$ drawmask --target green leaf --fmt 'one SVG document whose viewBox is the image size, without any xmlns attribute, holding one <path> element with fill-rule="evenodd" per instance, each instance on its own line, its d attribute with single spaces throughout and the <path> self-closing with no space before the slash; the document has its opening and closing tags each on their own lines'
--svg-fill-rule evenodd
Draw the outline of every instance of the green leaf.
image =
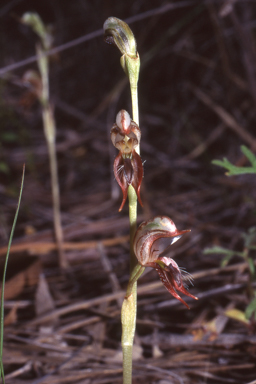
<svg viewBox="0 0 256 384">
<path fill-rule="evenodd" d="M 254 298 L 249 304 L 246 309 L 245 311 L 245 315 L 247 319 L 250 319 L 254 312 L 255 312 L 255 317 L 256 315 L 256 298 Z"/>
<path fill-rule="evenodd" d="M 238 254 L 237 252 L 230 250 L 219 246 L 215 246 L 213 247 L 204 249 L 203 253 L 206 254 L 223 254 L 227 255 L 231 257 Z"/>
<path fill-rule="evenodd" d="M 235 309 L 231 309 L 224 311 L 225 315 L 232 319 L 239 321 L 247 325 L 249 324 L 248 318 L 246 317 L 245 313 L 240 310 L 233 308 Z"/>
<path fill-rule="evenodd" d="M 0 172 L 7 174 L 9 173 L 9 169 L 8 165 L 4 162 L 0 162 Z"/>
<path fill-rule="evenodd" d="M 16 133 L 10 132 L 6 132 L 1 135 L 1 139 L 6 142 L 14 142 L 18 140 L 18 135 Z"/>
<path fill-rule="evenodd" d="M 255 268 L 253 259 L 250 257 L 248 259 L 248 263 L 251 274 L 253 276 L 255 272 Z"/>
<path fill-rule="evenodd" d="M 225 267 L 233 256 L 237 256 L 244 257 L 244 254 L 241 252 L 233 251 L 219 246 L 215 246 L 213 247 L 204 249 L 203 254 L 220 254 L 225 255 L 225 256 L 221 262 L 221 267 Z"/>
<path fill-rule="evenodd" d="M 256 169 L 255 169 L 252 167 L 241 167 L 235 166 L 226 159 L 228 158 L 224 158 L 223 161 L 219 160 L 214 160 L 213 159 L 212 164 L 220 166 L 227 169 L 229 172 L 226 173 L 227 176 L 240 175 L 245 174 L 249 174 L 256 173 Z"/>
<path fill-rule="evenodd" d="M 253 167 L 240 167 L 236 166 L 229 162 L 228 158 L 223 158 L 223 161 L 219 160 L 214 160 L 213 159 L 212 164 L 220 166 L 227 169 L 228 171 L 230 171 L 225 174 L 229 176 L 235 175 L 248 174 L 256 173 L 256 158 L 254 154 L 245 146 L 241 146 L 241 150 L 243 153 L 251 163 Z"/>
<path fill-rule="evenodd" d="M 222 259 L 221 263 L 221 267 L 223 267 L 227 266 L 227 265 L 231 259 L 234 255 L 227 255 Z"/>
<path fill-rule="evenodd" d="M 251 163 L 256 173 L 256 157 L 246 146 L 242 145 L 241 148 L 241 150 L 243 153 Z"/>
<path fill-rule="evenodd" d="M 242 235 L 243 239 L 244 237 L 245 247 L 249 249 L 254 249 L 254 246 L 253 246 L 256 242 L 256 227 L 250 227 L 247 233 L 243 233 Z"/>
</svg>

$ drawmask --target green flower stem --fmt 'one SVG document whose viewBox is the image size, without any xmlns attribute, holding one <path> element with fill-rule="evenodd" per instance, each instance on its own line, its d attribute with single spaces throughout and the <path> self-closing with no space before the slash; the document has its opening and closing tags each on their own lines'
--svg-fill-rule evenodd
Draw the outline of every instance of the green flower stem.
<svg viewBox="0 0 256 384">
<path fill-rule="evenodd" d="M 137 264 L 137 260 L 133 250 L 133 242 L 137 225 L 137 196 L 134 188 L 130 185 L 128 189 L 129 209 L 130 231 L 130 277 L 126 295 L 123 304 L 121 313 L 122 329 L 122 339 L 123 361 L 123 384 L 132 384 L 132 351 L 136 326 L 137 304 L 137 281 L 143 272 L 145 268 Z M 137 83 L 138 83 L 140 62 L 138 53 L 136 58 L 132 58 L 127 55 L 124 57 L 125 62 L 126 72 L 129 78 L 131 92 L 133 119 L 138 125 L 139 123 L 138 92 Z M 139 144 L 136 149 L 137 153 L 140 153 Z"/>
<path fill-rule="evenodd" d="M 130 88 L 131 90 L 132 105 L 133 115 L 133 119 L 139 126 L 139 121 L 138 104 L 138 96 L 137 87 L 135 87 L 131 84 Z M 138 145 L 137 149 L 136 147 L 136 151 L 139 155 L 140 153 L 140 146 Z"/>
<path fill-rule="evenodd" d="M 123 384 L 132 384 L 132 355 L 133 343 L 136 326 L 137 300 L 137 281 L 138 279 L 144 271 L 145 268 L 138 264 L 133 268 L 131 273 L 130 278 L 127 289 L 126 296 L 123 303 L 122 308 L 121 314 L 122 330 L 122 339 L 123 361 Z"/>
<path fill-rule="evenodd" d="M 121 315 L 122 329 L 122 339 L 123 361 L 123 384 L 132 384 L 132 352 L 133 342 L 135 331 L 136 322 L 137 304 L 137 283 L 134 283 L 130 296 L 125 297 L 122 307 Z"/>
<path fill-rule="evenodd" d="M 132 292 L 130 296 L 125 298 L 123 303 L 121 312 L 122 332 L 122 339 L 123 361 L 123 384 L 132 384 L 132 356 L 133 342 L 135 331 L 136 322 L 137 302 L 137 283 L 133 284 Z"/>
<path fill-rule="evenodd" d="M 132 103 L 133 121 L 135 121 L 139 126 L 139 118 L 138 97 L 138 84 L 140 65 L 140 60 L 139 55 L 137 52 L 136 56 L 130 56 L 126 54 L 124 54 L 121 58 L 121 65 L 129 79 L 131 94 Z M 138 155 L 140 151 L 139 146 L 135 149 L 138 153 Z"/>
<path fill-rule="evenodd" d="M 139 267 L 143 269 L 140 274 L 136 269 L 137 260 L 133 250 L 133 241 L 136 230 L 137 222 L 137 196 L 134 188 L 130 185 L 128 189 L 129 209 L 130 231 L 130 277 L 127 289 L 126 296 L 123 303 L 121 312 L 122 332 L 122 339 L 121 341 L 123 353 L 123 384 L 132 384 L 132 354 L 134 338 L 136 326 L 137 302 L 137 280 L 144 270 L 145 269 L 139 265 Z"/>
<path fill-rule="evenodd" d="M 123 384 L 132 384 L 132 353 L 134 337 L 136 325 L 137 303 L 137 281 L 133 279 L 133 283 L 131 286 L 130 282 L 133 275 L 133 271 L 134 267 L 136 268 L 137 259 L 133 251 L 133 241 L 136 230 L 137 220 L 137 196 L 134 188 L 130 185 L 128 189 L 129 209 L 130 231 L 130 269 L 131 273 L 126 296 L 123 303 L 121 312 L 122 332 L 122 336 L 123 364 Z"/>
<path fill-rule="evenodd" d="M 129 211 L 130 232 L 130 274 L 133 270 L 133 269 L 137 263 L 137 259 L 134 253 L 133 248 L 133 241 L 137 227 L 137 195 L 133 187 L 130 185 L 128 188 Z"/>
<path fill-rule="evenodd" d="M 131 272 L 129 281 L 126 293 L 126 298 L 128 298 L 132 293 L 133 287 L 134 285 L 137 281 L 144 271 L 145 269 L 146 268 L 139 264 L 137 264 L 133 269 L 133 271 Z"/>
<path fill-rule="evenodd" d="M 133 119 L 139 126 L 139 118 L 138 97 L 138 84 L 140 65 L 140 60 L 138 52 L 136 57 L 131 57 L 127 55 L 125 57 L 125 66 L 129 79 L 131 92 L 132 106 L 133 115 Z M 139 145 L 136 150 L 139 154 L 140 150 Z"/>
</svg>

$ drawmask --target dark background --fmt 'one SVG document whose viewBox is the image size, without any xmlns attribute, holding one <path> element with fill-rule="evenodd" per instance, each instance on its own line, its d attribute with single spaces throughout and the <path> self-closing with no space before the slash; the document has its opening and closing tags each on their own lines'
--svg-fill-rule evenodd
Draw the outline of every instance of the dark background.
<svg viewBox="0 0 256 384">
<path fill-rule="evenodd" d="M 110 15 L 127 20 L 136 38 L 141 61 L 139 86 L 140 127 L 142 132 L 141 155 L 144 166 L 142 193 L 144 208 L 138 207 L 138 223 L 157 215 L 169 215 L 180 229 L 192 228 L 192 232 L 177 243 L 169 255 L 196 278 L 190 292 L 200 298 L 198 302 L 189 301 L 190 311 L 174 300 L 161 285 L 150 286 L 159 279 L 155 271 L 148 270 L 138 283 L 143 287 L 138 297 L 137 356 L 134 365 L 134 383 L 249 383 L 255 381 L 255 319 L 250 319 L 247 324 L 227 318 L 224 311 L 234 308 L 243 312 L 255 293 L 248 291 L 249 273 L 243 258 L 235 256 L 226 269 L 219 266 L 224 255 L 203 255 L 203 249 L 218 245 L 238 252 L 244 249 L 243 234 L 255 225 L 255 175 L 227 177 L 223 169 L 212 164 L 211 160 L 226 157 L 235 165 L 249 165 L 239 148 L 243 143 L 255 153 L 256 145 L 255 115 L 256 99 L 256 50 L 255 46 L 256 2 L 252 0 L 222 1 L 126 1 L 48 0 L 41 2 L 23 0 L 0 2 L 0 217 L 1 261 L 4 256 L 17 203 L 23 163 L 26 167 L 23 195 L 10 258 L 8 277 L 14 277 L 32 262 L 40 260 L 39 272 L 44 276 L 52 303 L 51 311 L 75 303 L 79 303 L 126 289 L 129 269 L 129 248 L 127 239 L 121 239 L 129 234 L 128 205 L 119 213 L 121 194 L 113 175 L 112 164 L 117 152 L 110 144 L 109 133 L 118 111 L 123 108 L 131 112 L 129 84 L 119 63 L 121 52 L 103 41 L 102 25 Z M 113 299 L 51 319 L 46 324 L 50 337 L 43 336 L 42 324 L 32 324 L 38 313 L 38 277 L 30 285 L 26 283 L 19 293 L 6 300 L 6 316 L 12 312 L 16 315 L 6 322 L 4 360 L 7 375 L 27 366 L 17 377 L 9 379 L 11 383 L 121 383 L 120 342 L 121 333 L 119 301 Z M 51 56 L 50 73 L 50 88 L 57 129 L 57 150 L 65 253 L 71 266 L 65 274 L 60 270 L 54 240 L 49 162 L 42 124 L 41 107 L 37 101 L 28 97 L 28 91 L 21 80 L 27 69 L 38 69 L 34 56 L 37 37 L 30 28 L 20 23 L 19 18 L 27 11 L 37 11 L 44 22 L 52 26 L 57 53 Z M 96 32 L 84 42 L 75 40 Z M 71 242 L 80 244 L 79 250 L 67 244 Z M 82 325 L 70 326 L 79 321 L 86 321 Z M 61 46 L 74 40 L 69 48 Z M 21 63 L 30 57 L 32 62 L 27 64 Z M 60 331 L 69 324 L 68 332 Z"/>
</svg>

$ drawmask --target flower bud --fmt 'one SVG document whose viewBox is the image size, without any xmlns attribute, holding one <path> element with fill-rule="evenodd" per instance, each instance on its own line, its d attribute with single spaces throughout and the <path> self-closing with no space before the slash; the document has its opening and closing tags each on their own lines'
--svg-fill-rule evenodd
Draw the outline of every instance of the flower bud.
<svg viewBox="0 0 256 384">
<path fill-rule="evenodd" d="M 121 20 L 115 17 L 109 17 L 105 22 L 103 26 L 104 32 L 104 39 L 107 43 L 111 44 L 115 44 L 123 55 L 127 54 L 127 55 L 131 57 L 136 58 L 137 54 L 136 41 L 132 32 L 128 24 Z"/>
<path fill-rule="evenodd" d="M 140 60 L 139 55 L 137 51 L 137 47 L 135 38 L 129 26 L 123 21 L 115 17 L 109 17 L 105 22 L 103 26 L 104 32 L 104 39 L 107 43 L 116 45 L 120 51 L 122 55 L 120 61 L 122 67 L 124 71 L 129 78 L 131 86 L 137 86 L 138 78 L 139 78 Z"/>
<path fill-rule="evenodd" d="M 137 147 L 140 142 L 141 136 L 141 132 L 139 126 L 133 121 L 132 121 L 128 112 L 124 110 L 122 110 L 117 114 L 116 121 L 111 130 L 111 139 L 114 146 L 120 151 L 124 154 L 130 154 Z"/>
<path fill-rule="evenodd" d="M 129 127 L 130 129 L 131 120 L 130 116 L 128 112 L 124 110 L 120 110 L 122 111 L 119 111 L 116 117 L 116 123 L 121 132 L 125 134 L 128 133 Z"/>
</svg>

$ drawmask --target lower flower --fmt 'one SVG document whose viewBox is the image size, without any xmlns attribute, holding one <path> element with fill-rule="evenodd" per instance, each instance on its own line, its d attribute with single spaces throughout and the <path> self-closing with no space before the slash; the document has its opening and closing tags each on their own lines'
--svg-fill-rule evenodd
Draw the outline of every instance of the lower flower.
<svg viewBox="0 0 256 384">
<path fill-rule="evenodd" d="M 192 279 L 190 275 L 184 271 L 180 269 L 176 262 L 171 258 L 164 256 L 168 251 L 169 246 L 178 240 L 184 234 L 191 230 L 187 230 L 179 231 L 172 220 L 165 216 L 157 216 L 157 217 L 142 223 L 138 228 L 135 234 L 133 248 L 134 246 L 134 252 L 138 260 L 139 264 L 145 267 L 151 267 L 156 270 L 164 286 L 173 296 L 184 304 L 188 309 L 189 307 L 185 301 L 181 298 L 177 292 L 178 291 L 196 300 L 198 298 L 187 291 L 185 281 L 191 282 Z"/>
<path fill-rule="evenodd" d="M 180 301 L 189 309 L 188 304 L 181 298 L 177 292 L 178 291 L 196 300 L 198 298 L 188 292 L 184 285 L 184 280 L 188 280 L 191 282 L 192 279 L 190 275 L 182 272 L 177 264 L 172 258 L 164 257 L 160 257 L 153 263 L 149 263 L 147 266 L 153 267 L 157 272 L 163 284 L 170 294 Z"/>
</svg>

